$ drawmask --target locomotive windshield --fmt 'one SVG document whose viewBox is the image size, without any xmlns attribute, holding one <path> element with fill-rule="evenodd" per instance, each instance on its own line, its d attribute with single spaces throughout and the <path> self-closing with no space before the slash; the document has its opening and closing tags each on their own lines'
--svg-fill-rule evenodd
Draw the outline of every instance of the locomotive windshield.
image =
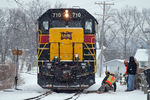
<svg viewBox="0 0 150 100">
<path fill-rule="evenodd" d="M 92 33 L 93 30 L 92 29 L 93 25 L 92 27 L 92 20 L 90 19 L 91 20 L 87 20 L 85 23 L 85 33 Z"/>
<path fill-rule="evenodd" d="M 54 20 L 49 24 L 51 24 L 50 27 L 67 27 L 65 26 L 72 27 L 82 27 L 81 22 L 82 21 L 79 21 L 75 20 L 77 21 L 72 20 L 65 22 L 67 21 L 61 20 Z"/>
</svg>

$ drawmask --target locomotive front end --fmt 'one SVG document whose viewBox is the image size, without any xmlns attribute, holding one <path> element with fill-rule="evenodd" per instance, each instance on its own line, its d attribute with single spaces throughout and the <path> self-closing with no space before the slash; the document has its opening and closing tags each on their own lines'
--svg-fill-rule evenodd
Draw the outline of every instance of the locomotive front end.
<svg viewBox="0 0 150 100">
<path fill-rule="evenodd" d="M 94 31 L 90 31 L 90 30 L 94 30 L 95 20 L 89 17 L 88 19 L 84 14 L 86 14 L 85 10 L 81 9 L 50 9 L 39 18 L 39 28 L 40 30 L 38 36 L 38 57 L 37 61 L 38 69 L 38 83 L 40 86 L 44 88 L 48 88 L 58 90 L 82 90 L 89 87 L 95 83 L 96 62 L 95 45 L 95 35 Z M 84 28 L 87 22 L 92 22 L 87 24 L 87 28 L 89 27 L 89 29 Z"/>
</svg>

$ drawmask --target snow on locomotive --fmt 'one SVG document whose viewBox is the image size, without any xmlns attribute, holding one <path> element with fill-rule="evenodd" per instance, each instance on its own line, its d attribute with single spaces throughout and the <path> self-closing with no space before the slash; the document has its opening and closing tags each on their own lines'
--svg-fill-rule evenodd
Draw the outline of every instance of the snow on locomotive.
<svg viewBox="0 0 150 100">
<path fill-rule="evenodd" d="M 46 88 L 55 89 L 60 90 L 58 89 L 69 90 L 82 90 L 89 87 L 95 83 L 96 63 L 96 56 L 95 39 L 97 24 L 98 24 L 95 18 L 89 13 L 84 9 L 68 8 L 66 9 L 50 9 L 48 10 L 42 15 L 38 18 L 38 30 L 37 35 L 38 45 L 37 65 L 38 79 L 38 83 L 41 87 Z"/>
</svg>

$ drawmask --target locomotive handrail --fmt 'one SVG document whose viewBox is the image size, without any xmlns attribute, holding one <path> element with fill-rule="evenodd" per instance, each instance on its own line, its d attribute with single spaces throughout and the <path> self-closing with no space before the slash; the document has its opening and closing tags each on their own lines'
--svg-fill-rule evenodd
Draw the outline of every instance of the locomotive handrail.
<svg viewBox="0 0 150 100">
<path fill-rule="evenodd" d="M 97 67 L 96 54 L 94 48 L 93 51 L 95 55 L 94 66 L 95 64 L 96 68 L 94 67 L 95 68 L 95 72 L 94 73 L 98 72 L 97 71 Z M 91 44 L 92 42 L 92 40 L 96 38 L 94 37 L 91 38 Z M 93 44 L 92 43 L 92 48 L 93 48 Z"/>
<path fill-rule="evenodd" d="M 45 47 L 48 43 L 45 43 L 45 44 L 41 50 L 40 54 L 38 49 L 38 60 L 41 55 Z M 40 44 L 39 43 L 39 45 L 40 45 Z"/>
<path fill-rule="evenodd" d="M 38 49 L 42 50 L 40 49 L 48 50 L 50 48 L 38 48 Z"/>
<path fill-rule="evenodd" d="M 96 49 L 94 48 L 89 48 L 90 49 Z M 84 48 L 84 49 L 88 49 L 88 48 Z"/>
<path fill-rule="evenodd" d="M 96 68 L 94 67 L 96 69 L 94 73 L 98 72 L 97 71 L 97 67 L 96 54 L 94 48 L 93 51 L 95 55 L 94 66 L 95 64 Z M 94 37 L 92 38 L 91 39 L 91 44 L 92 42 L 92 40 L 96 38 Z M 93 48 L 93 44 L 92 43 L 92 48 Z"/>
<path fill-rule="evenodd" d="M 84 43 L 87 48 L 91 54 L 93 54 L 86 43 Z M 96 56 L 92 55 L 92 56 L 94 60 L 94 65 L 95 65 L 95 64 L 96 58 L 95 60 Z M 94 67 L 94 72 L 92 73 L 96 73 L 97 69 L 96 67 L 95 69 L 95 66 Z"/>
<path fill-rule="evenodd" d="M 39 46 L 40 48 L 41 38 L 40 36 L 39 42 Z M 37 32 L 42 33 L 42 31 L 41 30 L 37 30 Z M 38 56 L 39 54 L 39 49 L 38 51 Z M 38 59 L 37 60 L 40 58 L 38 57 L 37 56 Z"/>
<path fill-rule="evenodd" d="M 92 42 L 92 40 L 96 37 L 92 37 L 91 40 L 91 44 Z M 94 48 L 93 50 L 94 54 L 95 54 Z M 93 49 L 93 45 L 92 43 L 92 47 Z"/>
<path fill-rule="evenodd" d="M 45 44 L 44 47 L 41 49 L 41 52 L 39 53 L 39 50 L 38 50 L 38 56 L 37 56 L 37 72 L 38 72 L 38 59 L 39 59 L 39 57 L 40 57 L 45 47 L 48 43 Z M 39 44 L 39 45 L 41 45 Z M 40 46 L 39 47 L 40 47 Z"/>
<path fill-rule="evenodd" d="M 84 43 L 87 48 L 91 54 L 93 54 L 89 48 L 86 43 Z M 92 55 L 94 59 L 96 58 Z"/>
<path fill-rule="evenodd" d="M 38 61 L 39 57 L 38 55 L 37 57 L 37 72 L 39 72 L 38 67 Z M 37 32 L 41 32 L 41 30 L 37 30 Z M 41 40 L 40 38 L 38 42 L 41 42 Z M 38 49 L 38 54 L 39 56 L 39 51 Z M 40 43 L 39 46 L 37 47 L 40 47 Z M 38 33 L 38 35 L 39 35 L 39 34 Z"/>
</svg>

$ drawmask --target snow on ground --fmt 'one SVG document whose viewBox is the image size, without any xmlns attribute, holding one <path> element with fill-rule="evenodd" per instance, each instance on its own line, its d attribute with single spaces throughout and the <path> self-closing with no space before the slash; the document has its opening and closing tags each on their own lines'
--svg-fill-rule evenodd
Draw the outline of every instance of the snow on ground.
<svg viewBox="0 0 150 100">
<path fill-rule="evenodd" d="M 23 89 L 21 90 L 13 90 L 12 88 L 12 91 L 0 91 L 0 100 L 22 100 L 27 98 L 36 96 L 41 94 L 49 90 L 45 89 L 42 89 L 37 83 L 37 79 L 36 72 L 32 72 L 32 74 L 26 73 L 21 73 L 21 77 L 22 77 L 25 83 L 20 86 L 18 86 L 19 89 Z M 117 83 L 117 91 L 115 92 L 112 91 L 108 93 L 98 94 L 94 93 L 88 94 L 81 94 L 77 100 L 145 100 L 147 99 L 147 95 L 142 92 L 141 90 L 137 90 L 130 92 L 125 92 L 126 86 L 119 85 L 119 83 Z M 75 93 L 55 93 L 55 92 L 46 97 L 42 98 L 42 100 L 63 100 L 73 95 Z M 99 78 L 97 75 L 96 79 L 96 83 L 94 85 L 87 89 L 88 90 L 97 90 L 100 86 L 100 84 L 102 80 L 102 78 Z M 74 99 L 70 99 L 73 100 L 76 98 L 74 96 Z"/>
</svg>

